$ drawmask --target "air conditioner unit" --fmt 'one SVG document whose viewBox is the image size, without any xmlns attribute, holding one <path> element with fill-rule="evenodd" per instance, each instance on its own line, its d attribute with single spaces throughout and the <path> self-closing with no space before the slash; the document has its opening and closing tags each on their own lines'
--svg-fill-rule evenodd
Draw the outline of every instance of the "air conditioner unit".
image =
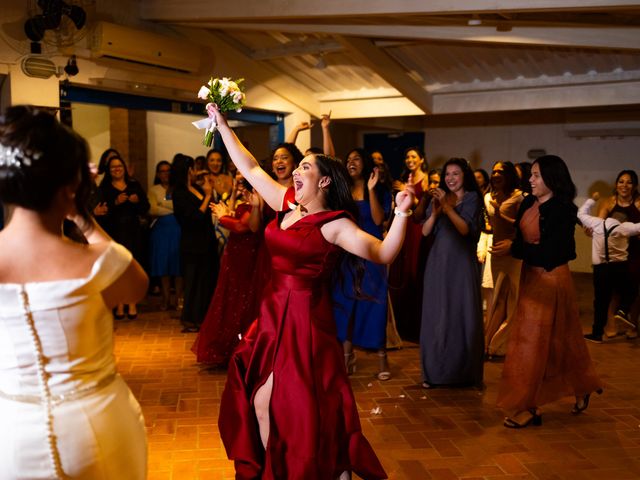
<svg viewBox="0 0 640 480">
<path fill-rule="evenodd" d="M 180 39 L 148 32 L 106 22 L 97 22 L 90 38 L 90 46 L 93 58 L 119 60 L 141 65 L 185 73 L 199 72 L 201 62 L 202 48 L 197 44 Z"/>
</svg>

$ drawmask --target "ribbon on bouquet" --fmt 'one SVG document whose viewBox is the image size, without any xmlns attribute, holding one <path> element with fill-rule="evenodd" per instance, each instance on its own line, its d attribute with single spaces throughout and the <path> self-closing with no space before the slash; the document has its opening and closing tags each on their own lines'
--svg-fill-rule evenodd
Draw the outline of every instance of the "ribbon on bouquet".
<svg viewBox="0 0 640 480">
<path fill-rule="evenodd" d="M 215 117 L 215 113 L 213 109 L 213 103 L 208 103 L 206 106 L 208 117 L 197 121 L 191 122 L 198 130 L 205 129 L 205 136 L 203 142 L 204 146 L 210 147 L 213 142 L 213 135 L 217 128 L 217 125 Z"/>
</svg>

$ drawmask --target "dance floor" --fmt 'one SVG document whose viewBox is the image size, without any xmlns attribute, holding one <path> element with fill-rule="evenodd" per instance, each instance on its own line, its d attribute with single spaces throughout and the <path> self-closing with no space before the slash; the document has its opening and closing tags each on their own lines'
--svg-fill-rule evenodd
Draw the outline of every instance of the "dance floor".
<svg viewBox="0 0 640 480">
<path fill-rule="evenodd" d="M 543 426 L 517 430 L 502 427 L 503 413 L 494 406 L 502 366 L 500 361 L 485 362 L 485 390 L 461 389 L 438 389 L 426 391 L 418 387 L 420 374 L 418 345 L 410 344 L 389 354 L 393 378 L 385 383 L 375 379 L 377 360 L 376 354 L 358 350 L 358 369 L 352 380 L 364 431 L 391 479 L 568 479 L 572 480 L 595 479 L 611 480 L 640 478 L 640 415 L 639 340 L 628 340 L 622 335 L 601 345 L 589 344 L 589 349 L 606 386 L 603 395 L 593 397 L 588 410 L 577 417 L 569 414 L 574 399 L 568 398 L 543 408 Z M 196 334 L 183 334 L 178 320 L 154 308 L 160 301 L 149 296 L 138 321 L 116 323 L 116 353 L 119 370 L 142 405 L 149 439 L 149 479 L 193 480 L 234 478 L 232 463 L 227 460 L 217 429 L 219 403 L 226 371 L 203 368 L 196 363 L 190 349 Z M 580 298 L 581 317 L 586 332 L 592 317 L 591 275 L 579 274 L 575 276 Z"/>
</svg>

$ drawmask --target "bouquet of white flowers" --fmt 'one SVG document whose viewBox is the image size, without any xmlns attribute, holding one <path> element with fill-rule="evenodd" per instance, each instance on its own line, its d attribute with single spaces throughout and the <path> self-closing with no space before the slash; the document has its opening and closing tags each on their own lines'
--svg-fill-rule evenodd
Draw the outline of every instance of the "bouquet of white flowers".
<svg viewBox="0 0 640 480">
<path fill-rule="evenodd" d="M 232 80 L 226 77 L 221 78 L 211 78 L 207 85 L 201 87 L 198 93 L 198 98 L 209 101 L 206 108 L 209 117 L 192 123 L 199 129 L 206 129 L 203 144 L 208 147 L 212 146 L 213 139 L 213 135 L 217 127 L 213 113 L 210 107 L 211 104 L 216 104 L 221 113 L 225 113 L 234 110 L 240 113 L 245 103 L 246 98 L 245 94 L 242 90 L 242 84 L 245 79 Z"/>
</svg>

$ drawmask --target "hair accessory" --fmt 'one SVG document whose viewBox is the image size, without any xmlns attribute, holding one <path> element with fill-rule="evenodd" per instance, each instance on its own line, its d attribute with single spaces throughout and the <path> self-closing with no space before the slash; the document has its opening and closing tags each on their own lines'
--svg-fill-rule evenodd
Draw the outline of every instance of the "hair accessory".
<svg viewBox="0 0 640 480">
<path fill-rule="evenodd" d="M 397 206 L 394 210 L 394 212 L 395 216 L 402 217 L 409 217 L 413 214 L 412 210 L 402 211 L 398 209 L 398 207 Z"/>
<path fill-rule="evenodd" d="M 41 152 L 25 152 L 19 148 L 15 147 L 10 147 L 0 144 L 0 167 L 15 167 L 30 166 L 34 160 L 38 160 L 41 156 Z"/>
</svg>

